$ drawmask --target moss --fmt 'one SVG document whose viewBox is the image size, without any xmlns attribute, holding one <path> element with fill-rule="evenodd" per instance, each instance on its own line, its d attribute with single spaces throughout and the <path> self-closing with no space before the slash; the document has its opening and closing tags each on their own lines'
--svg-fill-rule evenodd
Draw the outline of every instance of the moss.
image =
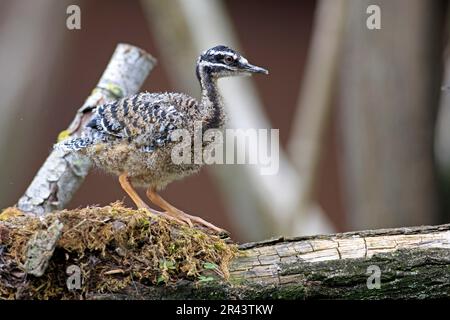
<svg viewBox="0 0 450 320">
<path fill-rule="evenodd" d="M 184 279 L 197 281 L 214 276 L 213 279 L 229 279 L 228 265 L 237 252 L 237 246 L 228 243 L 223 239 L 200 228 L 192 228 L 172 222 L 143 210 L 134 210 L 123 207 L 119 202 L 105 207 L 92 207 L 74 210 L 66 210 L 48 214 L 42 221 L 38 218 L 22 214 L 16 209 L 7 209 L 0 216 L 6 221 L 8 228 L 8 235 L 0 237 L 0 246 L 4 248 L 0 255 L 0 298 L 25 298 L 29 297 L 41 299 L 58 298 L 64 299 L 85 297 L 88 292 L 118 292 L 133 283 L 148 285 L 168 285 Z M 41 277 L 26 276 L 20 267 L 24 262 L 27 243 L 31 236 L 39 230 L 43 230 L 57 219 L 64 224 L 63 231 L 45 274 Z M 72 265 L 78 266 L 81 271 L 83 283 L 79 290 L 71 291 L 66 286 L 67 277 L 66 268 Z M 17 280 L 11 275 L 18 275 Z"/>
<path fill-rule="evenodd" d="M 57 140 L 58 143 L 69 138 L 70 137 L 70 133 L 69 130 L 65 130 L 61 131 L 58 135 Z"/>
<path fill-rule="evenodd" d="M 2 212 L 0 215 L 0 221 L 5 221 L 11 218 L 12 217 L 18 216 L 22 216 L 24 214 L 20 210 L 14 207 L 10 207 L 2 211 Z"/>
</svg>

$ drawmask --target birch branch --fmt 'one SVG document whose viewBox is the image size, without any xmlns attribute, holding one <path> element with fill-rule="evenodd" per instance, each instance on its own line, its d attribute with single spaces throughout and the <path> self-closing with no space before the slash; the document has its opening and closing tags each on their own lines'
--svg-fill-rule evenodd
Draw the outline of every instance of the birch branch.
<svg viewBox="0 0 450 320">
<path fill-rule="evenodd" d="M 92 163 L 85 157 L 53 150 L 36 175 L 25 193 L 19 200 L 17 205 L 20 210 L 40 216 L 58 209 L 63 209 L 72 198 L 74 194 L 88 173 Z M 69 128 L 60 134 L 60 138 L 79 135 L 84 125 L 89 118 L 96 106 L 137 92 L 156 63 L 155 59 L 149 54 L 139 48 L 126 44 L 119 44 L 116 49 L 108 65 L 94 90 L 77 113 Z"/>
</svg>

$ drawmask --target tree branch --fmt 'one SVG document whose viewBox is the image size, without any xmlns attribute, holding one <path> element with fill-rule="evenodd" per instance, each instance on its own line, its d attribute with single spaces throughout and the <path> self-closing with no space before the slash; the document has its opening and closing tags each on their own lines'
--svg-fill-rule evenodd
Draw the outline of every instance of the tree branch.
<svg viewBox="0 0 450 320">
<path fill-rule="evenodd" d="M 89 171 L 91 164 L 87 158 L 72 154 L 66 154 L 60 151 L 52 151 L 36 175 L 25 193 L 19 200 L 17 206 L 22 211 L 40 215 L 65 207 L 83 181 Z M 119 44 L 116 49 L 107 67 L 94 90 L 77 113 L 69 128 L 61 133 L 59 138 L 79 135 L 84 124 L 87 120 L 95 106 L 113 100 L 136 93 L 156 63 L 156 59 L 141 49 L 127 44 Z"/>
</svg>

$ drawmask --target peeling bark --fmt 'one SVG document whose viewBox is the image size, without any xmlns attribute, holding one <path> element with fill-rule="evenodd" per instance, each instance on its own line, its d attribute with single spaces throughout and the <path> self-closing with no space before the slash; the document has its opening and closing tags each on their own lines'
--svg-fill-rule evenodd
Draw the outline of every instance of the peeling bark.
<svg viewBox="0 0 450 320">
<path fill-rule="evenodd" d="M 144 286 L 137 283 L 120 293 L 102 294 L 92 293 L 87 298 L 94 299 L 276 299 L 280 298 L 293 299 L 417 299 L 450 297 L 450 224 L 438 226 L 374 230 L 331 235 L 294 238 L 280 238 L 257 243 L 249 243 L 241 246 L 243 255 L 233 261 L 230 270 L 230 282 L 214 281 L 203 283 L 197 283 L 182 281 L 170 287 L 160 286 Z M 379 289 L 369 289 L 367 285 L 371 266 L 378 267 L 381 273 Z"/>
<path fill-rule="evenodd" d="M 27 245 L 27 251 L 26 255 L 27 259 L 24 265 L 24 269 L 26 273 L 39 277 L 43 275 L 53 254 L 63 229 L 63 224 L 57 219 L 53 224 L 49 226 L 47 230 L 38 232 L 32 236 Z"/>
<path fill-rule="evenodd" d="M 48 157 L 36 175 L 25 193 L 19 200 L 17 205 L 20 210 L 40 216 L 52 211 L 64 208 L 71 199 L 78 188 L 84 180 L 92 164 L 87 158 L 54 150 Z M 156 63 L 155 59 L 149 54 L 139 48 L 126 44 L 119 44 L 116 49 L 107 67 L 94 90 L 77 113 L 69 128 L 61 133 L 61 137 L 79 135 L 84 124 L 89 118 L 95 106 L 113 100 L 136 93 L 139 89 Z"/>
</svg>

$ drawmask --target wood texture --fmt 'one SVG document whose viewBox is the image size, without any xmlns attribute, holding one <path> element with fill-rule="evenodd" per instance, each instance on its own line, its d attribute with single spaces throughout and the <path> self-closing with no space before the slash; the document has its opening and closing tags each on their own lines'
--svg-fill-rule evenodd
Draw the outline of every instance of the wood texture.
<svg viewBox="0 0 450 320">
<path fill-rule="evenodd" d="M 315 299 L 319 298 L 340 299 L 413 299 L 450 297 L 450 224 L 438 226 L 374 230 L 331 235 L 294 238 L 282 238 L 241 245 L 243 255 L 234 260 L 231 266 L 230 282 L 214 281 L 201 284 L 184 281 L 170 287 L 148 287 L 136 284 L 120 293 L 110 294 L 90 294 L 90 299 L 230 299 L 275 299 L 279 298 L 296 299 Z M 378 267 L 381 273 L 379 289 L 369 289 L 367 285 L 371 266 Z"/>
</svg>

